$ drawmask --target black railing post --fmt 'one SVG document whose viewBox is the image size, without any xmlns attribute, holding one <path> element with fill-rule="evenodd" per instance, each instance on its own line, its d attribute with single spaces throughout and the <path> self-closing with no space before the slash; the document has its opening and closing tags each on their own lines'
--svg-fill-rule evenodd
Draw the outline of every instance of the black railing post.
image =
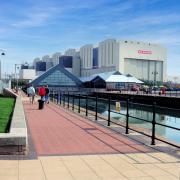
<svg viewBox="0 0 180 180">
<path fill-rule="evenodd" d="M 79 93 L 79 98 L 78 109 L 78 113 L 80 113 L 80 95 Z"/>
<path fill-rule="evenodd" d="M 53 103 L 53 90 L 51 93 L 51 100 Z"/>
<path fill-rule="evenodd" d="M 97 122 L 97 107 L 98 97 L 96 92 L 96 100 L 95 104 L 96 102 L 95 107 L 95 119 Z"/>
<path fill-rule="evenodd" d="M 68 109 L 69 107 L 69 90 L 68 92 Z"/>
<path fill-rule="evenodd" d="M 86 116 L 88 116 L 88 95 L 86 95 Z"/>
<path fill-rule="evenodd" d="M 127 99 L 127 108 L 126 121 L 126 134 L 129 134 L 129 99 Z"/>
<path fill-rule="evenodd" d="M 156 116 L 156 104 L 154 101 L 153 106 L 153 114 L 152 127 L 152 138 L 151 145 L 155 145 L 155 132 L 156 118 L 155 120 Z"/>
<path fill-rule="evenodd" d="M 110 107 L 111 100 L 111 96 L 109 94 L 108 99 L 108 126 L 110 126 L 110 112 L 111 108 L 110 110 L 111 106 Z"/>
<path fill-rule="evenodd" d="M 74 110 L 74 93 L 72 96 L 73 99 L 72 100 L 72 110 Z"/>
<path fill-rule="evenodd" d="M 60 106 L 61 104 L 61 90 L 60 92 Z"/>
<path fill-rule="evenodd" d="M 57 105 L 59 102 L 59 93 L 57 91 Z"/>
<path fill-rule="evenodd" d="M 65 108 L 65 91 L 63 94 L 63 105 Z"/>
<path fill-rule="evenodd" d="M 53 92 L 53 96 L 52 100 L 54 103 L 54 90 Z"/>
</svg>

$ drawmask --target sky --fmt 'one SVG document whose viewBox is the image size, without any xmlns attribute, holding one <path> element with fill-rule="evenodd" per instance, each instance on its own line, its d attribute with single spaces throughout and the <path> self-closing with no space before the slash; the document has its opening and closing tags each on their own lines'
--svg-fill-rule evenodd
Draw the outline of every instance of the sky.
<svg viewBox="0 0 180 180">
<path fill-rule="evenodd" d="M 133 40 L 157 43 L 167 48 L 168 53 L 167 72 L 168 75 L 180 76 L 180 0 L 8 0 L 0 0 L 0 49 L 4 50 L 6 54 L 5 56 L 0 56 L 1 61 L 2 61 L 3 73 L 10 73 L 14 72 L 15 64 L 27 62 L 32 63 L 33 59 L 37 57 L 41 57 L 45 55 L 51 55 L 56 52 L 60 52 L 63 53 L 66 49 L 73 48 L 78 48 L 86 44 L 96 44 L 101 41 L 110 38 Z"/>
</svg>

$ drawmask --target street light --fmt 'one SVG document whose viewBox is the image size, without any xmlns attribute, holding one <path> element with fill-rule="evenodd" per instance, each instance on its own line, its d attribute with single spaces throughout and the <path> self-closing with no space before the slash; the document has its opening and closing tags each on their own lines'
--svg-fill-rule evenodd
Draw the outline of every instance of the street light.
<svg viewBox="0 0 180 180">
<path fill-rule="evenodd" d="M 16 92 L 18 92 L 18 75 L 16 70 L 20 68 L 18 67 L 22 65 L 20 64 L 15 64 L 15 72 L 16 86 Z"/>
<path fill-rule="evenodd" d="M 4 50 L 0 49 L 1 55 L 4 56 L 5 54 Z M 1 78 L 1 60 L 0 62 L 0 80 Z"/>
<path fill-rule="evenodd" d="M 21 68 L 19 67 L 22 67 L 22 65 L 26 65 L 25 66 L 29 64 L 26 62 L 23 64 L 15 64 L 15 71 L 16 85 L 16 90 L 18 93 L 18 79 L 19 79 L 18 75 L 17 70 Z"/>
<path fill-rule="evenodd" d="M 156 80 L 156 76 L 159 74 L 157 73 L 159 72 L 155 71 L 151 73 L 154 74 L 154 85 L 155 87 Z"/>
</svg>

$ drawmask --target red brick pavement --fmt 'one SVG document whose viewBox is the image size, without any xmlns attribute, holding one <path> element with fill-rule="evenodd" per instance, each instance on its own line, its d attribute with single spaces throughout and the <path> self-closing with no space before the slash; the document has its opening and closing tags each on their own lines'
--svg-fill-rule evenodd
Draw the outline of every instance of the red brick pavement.
<svg viewBox="0 0 180 180">
<path fill-rule="evenodd" d="M 123 153 L 149 152 L 151 149 L 136 142 L 131 140 L 124 136 L 116 133 L 95 123 L 88 120 L 73 113 L 74 112 L 64 111 L 64 109 L 52 104 L 45 105 L 45 108 L 42 110 L 38 110 L 38 104 L 30 105 L 28 101 L 24 101 L 24 107 L 27 121 L 33 141 L 36 150 L 38 155 L 61 155 L 84 154 Z"/>
</svg>

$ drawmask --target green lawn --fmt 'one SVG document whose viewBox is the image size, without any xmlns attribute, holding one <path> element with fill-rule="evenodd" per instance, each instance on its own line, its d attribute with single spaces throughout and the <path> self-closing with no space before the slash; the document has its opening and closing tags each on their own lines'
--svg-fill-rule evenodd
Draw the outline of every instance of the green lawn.
<svg viewBox="0 0 180 180">
<path fill-rule="evenodd" d="M 11 117 L 13 112 L 15 99 L 13 98 L 4 98 L 0 97 L 0 133 L 6 132 L 8 129 L 8 127 L 10 124 Z"/>
</svg>

